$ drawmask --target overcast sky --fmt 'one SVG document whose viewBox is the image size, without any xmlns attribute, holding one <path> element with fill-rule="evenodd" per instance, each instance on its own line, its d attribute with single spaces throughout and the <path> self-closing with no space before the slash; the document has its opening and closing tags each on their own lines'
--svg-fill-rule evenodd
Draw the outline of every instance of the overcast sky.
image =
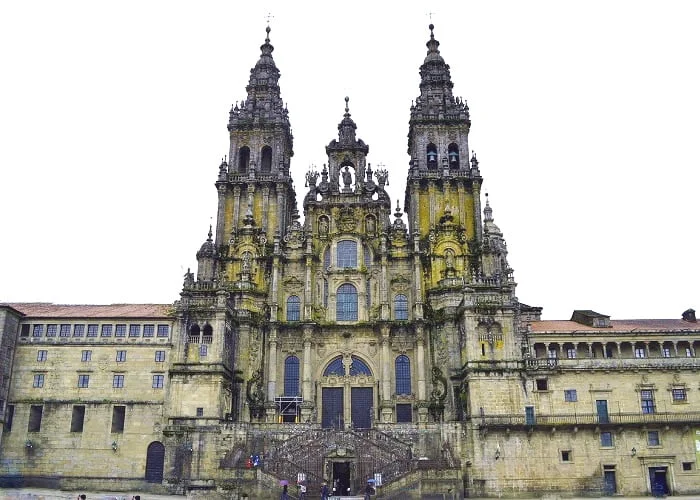
<svg viewBox="0 0 700 500">
<path fill-rule="evenodd" d="M 544 307 L 545 319 L 569 319 L 572 309 L 593 309 L 614 318 L 677 318 L 688 307 L 700 309 L 700 270 L 698 266 L 698 186 L 700 179 L 700 1 L 642 1 L 278 2 L 78 1 L 4 2 L 0 8 L 0 210 L 2 226 L 0 301 L 42 301 L 62 303 L 172 302 L 178 298 L 186 268 L 197 269 L 195 256 L 216 213 L 218 165 L 229 147 L 226 127 L 230 105 L 244 98 L 250 70 L 258 58 L 265 37 L 266 13 L 271 12 L 271 39 L 294 134 L 293 170 L 299 203 L 304 198 L 303 176 L 309 166 L 326 163 L 325 145 L 336 137 L 347 94 L 358 136 L 370 146 L 368 162 L 389 168 L 390 195 L 402 200 L 409 157 L 406 152 L 410 102 L 419 94 L 419 67 L 426 53 L 430 10 L 442 54 L 451 68 L 455 95 L 467 99 L 471 112 L 470 147 L 476 151 L 495 220 L 505 234 L 521 302 Z"/>
</svg>

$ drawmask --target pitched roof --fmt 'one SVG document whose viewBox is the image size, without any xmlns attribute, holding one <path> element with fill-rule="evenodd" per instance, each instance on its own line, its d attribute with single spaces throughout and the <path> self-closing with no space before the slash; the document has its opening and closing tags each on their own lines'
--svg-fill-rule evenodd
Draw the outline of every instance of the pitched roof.
<svg viewBox="0 0 700 500">
<path fill-rule="evenodd" d="M 591 333 L 595 332 L 599 333 L 644 332 L 694 331 L 700 332 L 700 323 L 687 322 L 682 319 L 634 319 L 630 320 L 610 320 L 610 327 L 593 327 L 569 320 L 551 320 L 533 321 L 529 322 L 532 332 L 539 333 L 572 333 L 576 332 L 585 333 Z"/>
<path fill-rule="evenodd" d="M 9 303 L 2 304 L 13 308 L 28 317 L 47 318 L 57 317 L 72 318 L 113 318 L 117 317 L 128 318 L 166 318 L 172 316 L 171 311 L 174 307 L 170 304 L 121 304 L 99 305 L 78 305 L 43 303 Z"/>
</svg>

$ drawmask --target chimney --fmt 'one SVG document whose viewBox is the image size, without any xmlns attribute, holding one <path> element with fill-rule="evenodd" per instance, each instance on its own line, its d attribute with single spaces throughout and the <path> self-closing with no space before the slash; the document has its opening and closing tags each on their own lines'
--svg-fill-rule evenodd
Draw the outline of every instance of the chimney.
<svg viewBox="0 0 700 500">
<path fill-rule="evenodd" d="M 682 319 L 687 322 L 691 322 L 693 323 L 697 322 L 695 312 L 695 310 L 691 308 L 687 310 L 682 313 Z"/>
</svg>

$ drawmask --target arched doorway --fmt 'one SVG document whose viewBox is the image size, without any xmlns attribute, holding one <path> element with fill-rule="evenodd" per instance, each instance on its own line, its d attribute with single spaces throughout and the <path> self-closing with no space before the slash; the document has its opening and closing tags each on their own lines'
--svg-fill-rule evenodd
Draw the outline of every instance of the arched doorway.
<svg viewBox="0 0 700 500">
<path fill-rule="evenodd" d="M 322 390 L 322 428 L 343 428 L 350 426 L 355 429 L 366 429 L 372 427 L 372 417 L 374 409 L 374 379 L 370 368 L 363 360 L 356 356 L 338 356 L 330 361 L 323 372 L 324 380 Z"/>
<path fill-rule="evenodd" d="M 165 448 L 163 444 L 159 442 L 151 442 L 147 449 L 146 467 L 145 474 L 145 480 L 148 482 L 160 483 L 163 479 Z"/>
</svg>

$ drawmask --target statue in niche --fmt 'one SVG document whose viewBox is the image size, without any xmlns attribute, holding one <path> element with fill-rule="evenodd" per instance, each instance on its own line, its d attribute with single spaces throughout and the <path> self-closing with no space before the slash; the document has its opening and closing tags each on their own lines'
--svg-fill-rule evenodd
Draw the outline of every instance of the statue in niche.
<svg viewBox="0 0 700 500">
<path fill-rule="evenodd" d="M 447 270 L 451 270 L 454 271 L 455 269 L 455 258 L 454 251 L 448 248 L 445 252 L 445 265 Z"/>
<path fill-rule="evenodd" d="M 244 252 L 243 256 L 242 271 L 242 272 L 247 273 L 249 273 L 251 268 L 251 256 L 250 252 Z"/>
<path fill-rule="evenodd" d="M 326 237 L 328 234 L 329 228 L 327 219 L 324 217 L 322 217 L 319 222 L 319 233 L 321 237 Z"/>
<path fill-rule="evenodd" d="M 346 168 L 342 171 L 342 175 L 344 186 L 345 189 L 350 188 L 350 186 L 352 182 L 352 175 L 350 171 L 348 166 L 344 167 Z"/>
<path fill-rule="evenodd" d="M 374 234 L 376 228 L 375 227 L 375 221 L 374 217 L 369 216 L 371 217 L 367 217 L 366 222 L 366 232 L 369 234 Z"/>
</svg>

